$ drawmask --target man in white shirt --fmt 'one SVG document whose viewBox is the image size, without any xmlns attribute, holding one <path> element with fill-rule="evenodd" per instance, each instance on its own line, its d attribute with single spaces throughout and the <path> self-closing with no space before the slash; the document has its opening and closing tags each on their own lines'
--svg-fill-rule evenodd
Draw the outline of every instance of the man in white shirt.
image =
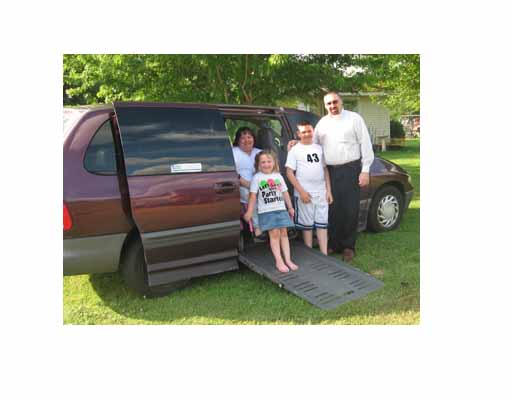
<svg viewBox="0 0 510 401">
<path fill-rule="evenodd" d="M 328 114 L 319 121 L 315 128 L 314 142 L 322 145 L 324 152 L 324 158 L 330 174 L 333 203 L 329 208 L 329 240 L 328 247 L 331 251 L 342 252 L 344 261 L 350 262 L 354 255 L 357 232 L 360 198 L 360 188 L 369 185 L 369 170 L 374 158 L 370 137 L 366 126 L 360 114 L 343 109 L 342 99 L 335 91 L 325 94 L 324 101 Z"/>
</svg>

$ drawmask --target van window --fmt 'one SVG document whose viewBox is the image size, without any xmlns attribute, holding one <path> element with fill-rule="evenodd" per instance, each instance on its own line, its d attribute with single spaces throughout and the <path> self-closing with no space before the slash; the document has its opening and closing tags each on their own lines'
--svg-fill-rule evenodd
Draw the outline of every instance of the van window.
<svg viewBox="0 0 510 401">
<path fill-rule="evenodd" d="M 279 119 L 275 118 L 255 116 L 240 117 L 226 116 L 225 122 L 232 142 L 234 141 L 236 132 L 239 127 L 245 126 L 251 129 L 255 137 L 255 147 L 262 149 L 270 149 L 276 152 L 284 145 L 286 146 L 287 141 L 286 137 L 283 133 L 283 128 Z"/>
<path fill-rule="evenodd" d="M 115 151 L 112 129 L 110 120 L 107 120 L 97 131 L 94 135 L 85 153 L 84 164 L 85 169 L 91 173 L 103 175 L 116 175 L 117 170 L 116 166 Z"/>
<path fill-rule="evenodd" d="M 210 172 L 235 171 L 234 161 L 229 140 L 225 128 L 224 120 L 219 113 L 213 110 L 177 108 L 149 107 L 118 107 L 117 112 L 123 147 L 127 176 L 148 175 L 160 175 L 191 172 Z"/>
<path fill-rule="evenodd" d="M 292 132 L 293 137 L 297 139 L 297 135 L 296 133 L 297 129 L 297 125 L 300 121 L 304 120 L 308 121 L 315 127 L 317 123 L 320 119 L 318 116 L 313 113 L 305 111 L 294 111 L 286 114 L 290 124 Z"/>
<path fill-rule="evenodd" d="M 241 115 L 230 115 L 226 114 L 225 119 L 230 135 L 233 139 L 238 128 L 242 126 L 247 126 L 252 130 L 255 136 L 255 147 L 262 149 L 267 149 L 271 150 L 277 155 L 280 169 L 280 173 L 282 173 L 291 194 L 293 193 L 293 188 L 286 176 L 285 171 L 285 165 L 287 154 L 286 147 L 287 149 L 288 135 L 287 130 L 282 124 L 281 120 L 277 117 L 273 117 L 253 115 L 239 116 Z"/>
</svg>

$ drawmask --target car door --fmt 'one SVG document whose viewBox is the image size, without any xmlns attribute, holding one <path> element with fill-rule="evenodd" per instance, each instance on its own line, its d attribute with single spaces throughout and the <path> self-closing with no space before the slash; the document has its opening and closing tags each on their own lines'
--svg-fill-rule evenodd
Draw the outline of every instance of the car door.
<svg viewBox="0 0 510 401">
<path fill-rule="evenodd" d="M 157 280 L 151 279 L 152 273 L 181 269 L 181 273 L 173 276 L 174 280 L 210 273 L 207 268 L 212 262 L 229 260 L 233 263 L 222 264 L 227 271 L 236 263 L 240 225 L 239 184 L 232 153 L 223 118 L 218 111 L 211 108 L 175 105 L 128 103 L 113 103 L 117 118 L 130 202 L 131 215 L 140 233 L 146 260 L 149 284 L 162 284 Z M 195 269 L 193 274 L 182 273 L 182 268 L 191 268 L 201 265 L 202 271 Z"/>
</svg>

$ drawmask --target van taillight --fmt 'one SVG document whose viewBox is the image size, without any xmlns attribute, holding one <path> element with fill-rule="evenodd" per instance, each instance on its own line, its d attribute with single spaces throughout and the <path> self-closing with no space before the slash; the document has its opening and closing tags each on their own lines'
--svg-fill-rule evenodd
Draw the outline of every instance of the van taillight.
<svg viewBox="0 0 510 401">
<path fill-rule="evenodd" d="M 72 227 L 72 220 L 66 204 L 64 202 L 63 205 L 63 223 L 64 231 L 67 231 L 71 229 Z"/>
</svg>

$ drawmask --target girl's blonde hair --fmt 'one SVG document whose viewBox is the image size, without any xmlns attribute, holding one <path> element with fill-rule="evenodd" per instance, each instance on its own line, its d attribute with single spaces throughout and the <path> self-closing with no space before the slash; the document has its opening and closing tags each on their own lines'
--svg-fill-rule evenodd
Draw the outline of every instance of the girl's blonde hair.
<svg viewBox="0 0 510 401">
<path fill-rule="evenodd" d="M 259 168 L 260 156 L 264 155 L 268 156 L 272 158 L 274 163 L 273 170 L 271 171 L 272 173 L 277 172 L 279 172 L 279 166 L 278 159 L 276 155 L 273 151 L 266 149 L 256 154 L 254 166 L 256 171 L 260 171 Z"/>
</svg>

